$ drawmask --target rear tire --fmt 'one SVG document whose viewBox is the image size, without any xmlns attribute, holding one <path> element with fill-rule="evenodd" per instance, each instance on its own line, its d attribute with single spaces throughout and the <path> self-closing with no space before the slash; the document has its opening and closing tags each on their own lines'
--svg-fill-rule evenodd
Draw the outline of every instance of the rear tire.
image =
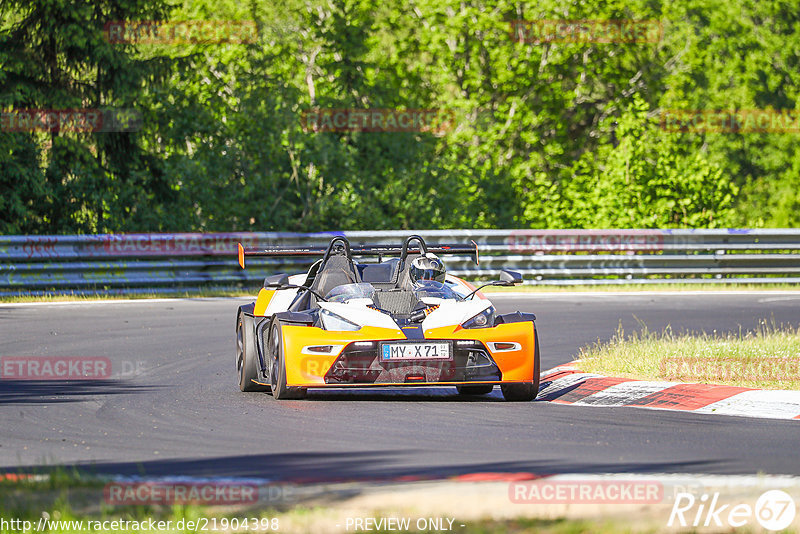
<svg viewBox="0 0 800 534">
<path fill-rule="evenodd" d="M 501 389 L 503 396 L 506 401 L 517 402 L 525 402 L 534 400 L 538 394 L 540 379 L 540 359 L 538 333 L 534 326 L 535 339 L 534 356 L 533 383 L 515 384 L 502 384 Z"/>
<path fill-rule="evenodd" d="M 467 395 L 471 396 L 478 395 L 485 395 L 491 393 L 493 390 L 494 386 L 490 384 L 486 385 L 482 384 L 483 385 L 456 385 L 457 390 L 460 395 Z"/>
<path fill-rule="evenodd" d="M 288 387 L 286 380 L 286 367 L 283 347 L 282 330 L 280 327 L 280 322 L 276 320 L 273 323 L 270 330 L 269 345 L 270 348 L 269 353 L 272 361 L 271 380 L 273 397 L 277 400 L 284 400 L 301 399 L 305 398 L 307 389 L 299 387 Z"/>
<path fill-rule="evenodd" d="M 269 391 L 269 387 L 264 385 L 253 382 L 253 380 L 261 380 L 259 370 L 260 363 L 256 349 L 255 339 L 253 326 L 254 322 L 253 318 L 240 313 L 237 320 L 236 337 L 236 347 L 237 355 L 236 359 L 239 385 L 241 391 L 246 392 L 265 391 Z"/>
</svg>

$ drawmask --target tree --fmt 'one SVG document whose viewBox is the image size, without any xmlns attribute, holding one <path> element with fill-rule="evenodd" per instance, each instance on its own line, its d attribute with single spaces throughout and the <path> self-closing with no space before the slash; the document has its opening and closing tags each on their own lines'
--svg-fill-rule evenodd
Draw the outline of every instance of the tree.
<svg viewBox="0 0 800 534">
<path fill-rule="evenodd" d="M 619 119 L 606 121 L 607 135 L 617 139 L 616 143 L 603 143 L 595 153 L 587 153 L 575 164 L 573 180 L 565 186 L 569 215 L 575 227 L 592 228 L 704 228 L 725 227 L 734 219 L 733 205 L 738 188 L 725 177 L 721 168 L 707 159 L 702 150 L 695 146 L 690 136 L 679 133 L 667 133 L 660 129 L 658 118 L 648 117 L 649 107 L 643 100 L 636 98 Z"/>
<path fill-rule="evenodd" d="M 167 15 L 167 4 L 161 0 L 71 2 L 67 0 L 5 0 L 2 5 L 3 22 L 0 33 L 2 72 L 0 82 L 0 107 L 7 110 L 44 109 L 133 109 L 146 86 L 156 84 L 169 64 L 156 58 L 143 62 L 133 57 L 131 47 L 110 43 L 103 36 L 103 26 L 108 21 L 162 19 Z M 26 231 L 39 232 L 95 232 L 135 227 L 143 212 L 148 197 L 169 195 L 170 190 L 158 160 L 142 150 L 139 134 L 128 132 L 61 131 L 17 133 L 2 154 L 5 159 L 2 197 L 18 197 L 17 188 L 28 192 L 27 217 L 40 222 Z M 14 214 L 3 213 L 4 227 L 12 228 Z"/>
</svg>

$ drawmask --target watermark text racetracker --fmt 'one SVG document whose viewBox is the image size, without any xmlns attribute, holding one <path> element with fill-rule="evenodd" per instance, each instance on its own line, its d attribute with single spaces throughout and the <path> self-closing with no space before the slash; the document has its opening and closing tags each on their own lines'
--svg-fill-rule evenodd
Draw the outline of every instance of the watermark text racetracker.
<svg viewBox="0 0 800 534">
<path fill-rule="evenodd" d="M 664 249 L 664 234 L 657 230 L 602 231 L 544 230 L 519 230 L 511 232 L 504 242 L 512 252 L 567 252 L 590 251 L 659 251 Z"/>
<path fill-rule="evenodd" d="M 32 381 L 47 380 L 59 381 L 88 380 L 128 379 L 144 374 L 147 370 L 147 362 L 143 360 L 124 360 L 113 362 L 106 356 L 2 356 L 0 360 L 0 380 L 28 380 Z"/>
<path fill-rule="evenodd" d="M 154 257 L 175 255 L 180 256 L 202 256 L 235 255 L 238 242 L 245 247 L 268 246 L 276 243 L 268 239 L 263 239 L 254 233 L 242 232 L 238 233 L 214 233 L 210 234 L 194 233 L 166 234 L 102 234 L 78 236 L 27 236 L 11 250 L 26 258 L 56 258 L 95 257 Z"/>
<path fill-rule="evenodd" d="M 171 21 L 139 20 L 141 21 L 109 21 L 104 26 L 103 35 L 106 41 L 112 44 L 148 44 L 171 45 L 207 44 L 251 44 L 258 41 L 258 29 L 254 20 L 195 20 Z"/>
<path fill-rule="evenodd" d="M 661 360 L 659 366 L 662 377 L 669 380 L 727 380 L 748 380 L 769 382 L 774 381 L 791 381 L 800 380 L 800 358 L 761 358 L 750 360 L 735 358 L 689 357 L 672 357 Z"/>
<path fill-rule="evenodd" d="M 441 134 L 453 128 L 455 124 L 455 112 L 450 110 L 430 109 L 316 109 L 303 112 L 301 120 L 303 129 L 308 132 L 427 132 L 435 134 Z"/>
<path fill-rule="evenodd" d="M 102 380 L 111 378 L 112 367 L 110 359 L 106 357 L 72 357 L 54 356 L 50 357 L 28 356 L 5 356 L 0 358 L 0 379 L 7 380 Z"/>
<path fill-rule="evenodd" d="M 100 243 L 96 244 L 95 251 L 111 255 L 130 256 L 154 256 L 178 254 L 185 255 L 226 255 L 235 253 L 238 242 L 247 247 L 257 246 L 261 243 L 251 235 L 241 233 L 219 234 L 208 235 L 196 233 L 194 234 L 127 234 L 105 235 Z M 91 249 L 85 252 L 92 253 Z"/>
<path fill-rule="evenodd" d="M 660 112 L 660 128 L 668 132 L 675 133 L 687 132 L 692 133 L 743 133 L 800 134 L 800 110 L 744 109 L 723 111 L 707 110 L 677 109 L 668 109 Z"/>
<path fill-rule="evenodd" d="M 104 501 L 111 505 L 149 505 L 153 504 L 170 505 L 198 504 L 207 505 L 222 505 L 255 503 L 259 501 L 259 486 L 255 484 L 225 483 L 216 482 L 182 483 L 150 482 L 115 482 L 107 484 L 104 488 Z"/>
<path fill-rule="evenodd" d="M 664 498 L 664 488 L 661 482 L 654 480 L 633 480 L 629 481 L 621 480 L 600 481 L 594 480 L 544 480 L 511 482 L 508 491 L 510 502 L 518 504 L 654 504 L 661 503 Z"/>
<path fill-rule="evenodd" d="M 132 132 L 139 131 L 142 126 L 142 114 L 136 109 L 116 109 L 110 108 L 96 109 L 82 108 L 80 109 L 14 109 L 0 110 L 0 132 L 47 132 L 51 133 L 62 132 L 94 133 L 105 132 Z"/>
<path fill-rule="evenodd" d="M 539 19 L 537 20 L 515 20 L 510 22 L 511 28 L 510 37 L 512 41 L 535 44 L 554 43 L 637 43 L 658 43 L 663 37 L 663 26 L 658 20 L 635 20 L 631 19 L 613 20 L 557 20 Z"/>
</svg>

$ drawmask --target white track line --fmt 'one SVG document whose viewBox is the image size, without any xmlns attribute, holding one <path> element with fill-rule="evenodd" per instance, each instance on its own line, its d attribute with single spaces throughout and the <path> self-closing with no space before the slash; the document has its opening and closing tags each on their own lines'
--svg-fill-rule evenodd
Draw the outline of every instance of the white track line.
<svg viewBox="0 0 800 534">
<path fill-rule="evenodd" d="M 676 409 L 663 405 L 637 405 L 632 407 L 684 412 L 785 420 L 800 420 L 800 391 L 786 390 L 748 390 L 693 410 Z M 567 404 L 579 406 L 612 407 L 623 407 L 645 397 L 683 383 L 677 382 L 632 380 L 610 386 L 576 401 Z M 542 401 L 546 397 L 580 384 L 591 378 L 612 378 L 595 374 L 574 372 L 550 381 L 549 377 L 565 371 L 576 371 L 575 367 L 566 364 L 543 372 L 540 379 L 543 386 L 539 392 L 538 398 Z M 559 401 L 557 397 L 544 402 Z"/>
<path fill-rule="evenodd" d="M 778 390 L 755 390 L 753 391 L 746 391 L 698 409 L 693 411 L 700 413 L 708 413 L 777 419 L 793 419 L 800 416 L 800 391 Z"/>
<path fill-rule="evenodd" d="M 601 297 L 644 296 L 722 296 L 726 295 L 737 296 L 751 295 L 762 296 L 779 296 L 800 298 L 800 291 L 794 290 L 665 290 L 661 291 L 573 291 L 551 292 L 488 292 L 484 293 L 488 299 L 507 298 L 548 298 L 567 297 L 571 298 L 580 297 L 588 297 L 597 298 Z"/>
<path fill-rule="evenodd" d="M 661 382 L 639 381 L 631 381 L 614 385 L 591 395 L 571 404 L 580 405 L 606 407 L 613 406 L 623 406 L 678 384 L 677 382 Z"/>
</svg>

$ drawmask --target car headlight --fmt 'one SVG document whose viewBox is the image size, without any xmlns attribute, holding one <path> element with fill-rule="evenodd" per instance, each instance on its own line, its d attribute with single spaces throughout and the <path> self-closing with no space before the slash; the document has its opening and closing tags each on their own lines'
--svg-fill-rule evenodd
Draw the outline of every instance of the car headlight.
<svg viewBox="0 0 800 534">
<path fill-rule="evenodd" d="M 493 327 L 494 325 L 495 310 L 493 306 L 490 306 L 478 314 L 463 323 L 461 326 L 466 329 L 473 328 L 480 328 Z"/>
<path fill-rule="evenodd" d="M 320 312 L 320 317 L 322 321 L 322 325 L 325 330 L 342 331 L 356 331 L 361 329 L 361 326 L 350 321 L 326 309 L 322 309 Z"/>
</svg>

